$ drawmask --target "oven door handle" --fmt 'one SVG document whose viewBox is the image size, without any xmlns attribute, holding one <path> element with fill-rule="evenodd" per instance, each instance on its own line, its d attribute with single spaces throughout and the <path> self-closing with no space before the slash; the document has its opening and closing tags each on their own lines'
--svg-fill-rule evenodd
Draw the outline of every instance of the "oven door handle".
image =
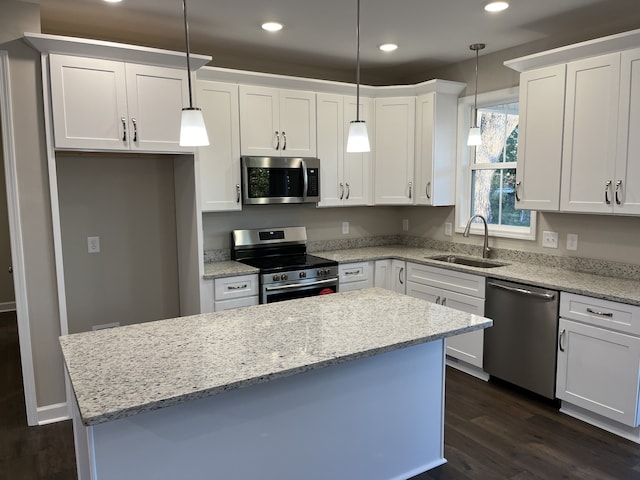
<svg viewBox="0 0 640 480">
<path fill-rule="evenodd" d="M 307 283 L 289 284 L 281 286 L 273 287 L 265 287 L 265 290 L 269 292 L 273 291 L 282 290 L 286 290 L 304 287 L 321 285 L 329 283 L 333 283 L 338 281 L 338 277 L 333 277 L 333 278 L 316 281 Z"/>
</svg>

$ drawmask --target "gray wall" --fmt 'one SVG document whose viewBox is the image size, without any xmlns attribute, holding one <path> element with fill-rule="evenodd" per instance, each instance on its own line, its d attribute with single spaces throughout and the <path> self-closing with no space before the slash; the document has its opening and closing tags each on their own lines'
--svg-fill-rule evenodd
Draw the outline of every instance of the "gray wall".
<svg viewBox="0 0 640 480">
<path fill-rule="evenodd" d="M 39 4 L 12 0 L 4 0 L 0 6 L 0 49 L 8 51 L 10 56 L 11 84 L 11 94 L 13 106 L 15 143 L 17 159 L 17 173 L 25 265 L 25 276 L 27 285 L 28 311 L 36 388 L 37 406 L 43 406 L 60 403 L 66 400 L 62 357 L 57 339 L 60 334 L 52 230 L 43 111 L 40 55 L 20 40 L 24 32 L 40 32 Z"/>
<path fill-rule="evenodd" d="M 14 292 L 13 277 L 9 272 L 9 268 L 12 264 L 8 217 L 6 187 L 3 153 L 3 145 L 1 135 L 0 136 L 0 307 L 4 304 L 14 302 L 15 298 Z"/>
<path fill-rule="evenodd" d="M 91 330 L 92 326 L 118 322 L 122 325 L 180 316 L 179 299 L 173 156 L 58 154 L 56 158 L 58 180 L 68 324 L 70 333 Z M 87 236 L 99 236 L 101 253 L 89 254 L 87 248 Z"/>
</svg>

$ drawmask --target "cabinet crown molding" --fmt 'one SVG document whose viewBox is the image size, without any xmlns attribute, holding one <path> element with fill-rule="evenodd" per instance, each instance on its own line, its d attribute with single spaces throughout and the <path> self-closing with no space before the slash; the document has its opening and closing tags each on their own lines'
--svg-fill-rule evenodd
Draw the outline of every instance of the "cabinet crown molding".
<svg viewBox="0 0 640 480">
<path fill-rule="evenodd" d="M 542 67 L 565 63 L 584 58 L 636 48 L 640 46 L 640 29 L 630 31 L 603 37 L 574 44 L 553 49 L 505 61 L 504 65 L 519 72 L 522 72 Z"/>
<path fill-rule="evenodd" d="M 36 50 L 44 54 L 52 53 L 95 58 L 173 68 L 186 68 L 186 53 L 154 48 L 104 41 L 65 36 L 52 35 L 26 32 L 23 37 L 26 43 Z M 190 54 L 191 71 L 195 71 L 213 60 L 211 56 Z"/>
</svg>

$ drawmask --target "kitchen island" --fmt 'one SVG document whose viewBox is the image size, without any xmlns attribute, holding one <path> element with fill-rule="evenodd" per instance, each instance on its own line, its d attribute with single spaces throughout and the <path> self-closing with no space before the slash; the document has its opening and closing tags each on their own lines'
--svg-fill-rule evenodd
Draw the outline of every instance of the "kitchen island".
<svg viewBox="0 0 640 480">
<path fill-rule="evenodd" d="M 405 479 L 444 463 L 443 449 L 444 397 L 444 343 L 446 337 L 492 326 L 490 320 L 379 288 L 322 296 L 71 335 L 59 339 L 77 403 L 74 426 L 80 480 L 205 478 L 236 479 L 321 479 L 332 478 Z"/>
</svg>

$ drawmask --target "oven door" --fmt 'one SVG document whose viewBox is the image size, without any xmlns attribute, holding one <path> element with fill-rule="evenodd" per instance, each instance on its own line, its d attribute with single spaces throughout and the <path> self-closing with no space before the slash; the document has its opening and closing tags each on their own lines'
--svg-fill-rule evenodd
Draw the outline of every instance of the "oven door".
<svg viewBox="0 0 640 480">
<path fill-rule="evenodd" d="M 264 285 L 261 288 L 260 303 L 270 303 L 299 298 L 335 293 L 338 291 L 339 277 L 333 277 L 325 279 L 294 283 L 276 283 Z"/>
</svg>

